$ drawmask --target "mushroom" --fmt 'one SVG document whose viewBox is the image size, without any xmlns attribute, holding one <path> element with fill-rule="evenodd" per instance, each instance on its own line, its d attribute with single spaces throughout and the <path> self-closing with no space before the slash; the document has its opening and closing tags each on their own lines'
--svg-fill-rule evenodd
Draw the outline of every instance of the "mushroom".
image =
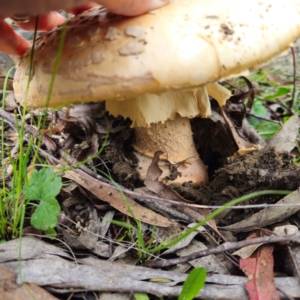
<svg viewBox="0 0 300 300">
<path fill-rule="evenodd" d="M 200 159 L 193 142 L 189 119 L 196 116 L 209 117 L 210 113 L 209 95 L 216 99 L 222 107 L 230 95 L 228 91 L 215 83 L 218 79 L 239 73 L 249 68 L 264 62 L 289 47 L 300 34 L 300 0 L 287 0 L 283 2 L 268 0 L 239 1 L 235 0 L 176 0 L 167 6 L 139 17 L 131 18 L 114 15 L 102 8 L 92 9 L 68 21 L 64 44 L 52 92 L 48 103 L 47 95 L 63 26 L 48 32 L 36 41 L 29 88 L 27 86 L 30 64 L 30 51 L 24 54 L 17 67 L 14 82 L 15 97 L 21 103 L 26 102 L 28 107 L 60 106 L 72 103 L 105 100 L 109 113 L 131 118 L 135 129 L 136 140 L 134 146 L 142 163 L 140 167 L 141 175 L 145 174 L 154 152 L 160 150 L 166 154 L 161 158 L 179 166 L 178 170 L 181 174 L 177 182 L 191 181 L 195 183 L 207 181 L 205 166 Z"/>
</svg>

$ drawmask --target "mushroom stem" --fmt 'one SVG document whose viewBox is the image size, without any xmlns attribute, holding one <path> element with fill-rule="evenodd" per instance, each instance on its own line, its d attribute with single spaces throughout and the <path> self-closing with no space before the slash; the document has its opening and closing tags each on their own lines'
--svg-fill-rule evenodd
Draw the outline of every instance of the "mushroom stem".
<svg viewBox="0 0 300 300">
<path fill-rule="evenodd" d="M 188 118 L 177 115 L 174 120 L 169 120 L 163 123 L 161 122 L 155 124 L 151 123 L 149 127 L 135 127 L 135 142 L 133 146 L 137 150 L 136 154 L 139 160 L 139 165 L 137 169 L 140 175 L 141 179 L 145 179 L 148 168 L 156 151 L 162 151 L 165 153 L 160 156 L 161 160 L 159 165 L 163 172 L 160 178 L 163 179 L 172 177 L 174 173 L 170 175 L 170 168 L 171 164 L 175 165 L 179 176 L 171 183 L 194 182 L 192 183 L 206 182 L 208 178 L 206 168 L 204 164 L 201 160 L 194 144 L 190 121 Z"/>
<path fill-rule="evenodd" d="M 106 109 L 114 116 L 121 115 L 125 117 L 129 117 L 132 121 L 132 125 L 135 129 L 135 149 L 139 152 L 136 154 L 139 159 L 139 165 L 137 169 L 142 179 L 145 178 L 148 168 L 156 151 L 163 151 L 165 155 L 160 162 L 160 166 L 163 172 L 160 178 L 164 178 L 170 174 L 169 170 L 170 164 L 178 164 L 177 172 L 182 176 L 176 177 L 175 183 L 181 183 L 191 181 L 194 183 L 198 183 L 207 181 L 207 174 L 206 169 L 195 148 L 189 119 L 196 116 L 209 117 L 211 113 L 209 94 L 213 94 L 215 99 L 220 103 L 221 107 L 231 95 L 230 91 L 215 83 L 211 83 L 203 87 L 181 90 L 170 90 L 157 94 L 147 93 L 132 99 L 126 99 L 122 101 L 106 101 Z"/>
</svg>

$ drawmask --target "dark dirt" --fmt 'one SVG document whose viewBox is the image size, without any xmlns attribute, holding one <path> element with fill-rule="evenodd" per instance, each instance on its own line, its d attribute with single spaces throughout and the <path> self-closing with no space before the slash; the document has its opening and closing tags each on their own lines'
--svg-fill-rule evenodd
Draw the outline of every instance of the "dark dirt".
<svg viewBox="0 0 300 300">
<path fill-rule="evenodd" d="M 142 185 L 142 183 L 139 179 L 138 173 L 136 172 L 135 168 L 138 162 L 136 158 L 133 153 L 133 149 L 131 145 L 133 138 L 133 133 L 132 129 L 128 127 L 120 132 L 112 135 L 110 143 L 105 149 L 103 159 L 107 161 L 111 165 L 113 178 L 119 183 L 128 188 L 133 189 Z"/>
<path fill-rule="evenodd" d="M 299 184 L 300 168 L 291 166 L 294 157 L 285 152 L 277 153 L 273 148 L 269 148 L 262 151 L 258 151 L 244 156 L 231 163 L 226 165 L 215 172 L 214 178 L 206 184 L 192 188 L 180 187 L 175 188 L 177 192 L 181 194 L 184 198 L 192 200 L 200 204 L 209 205 L 222 205 L 234 199 L 253 192 L 265 190 L 294 190 L 298 188 Z M 257 209 L 235 210 L 228 214 L 220 225 L 228 225 L 239 221 L 254 213 Z M 264 196 L 248 200 L 242 203 L 243 205 L 252 204 L 274 203 L 283 196 Z"/>
<path fill-rule="evenodd" d="M 233 162 L 227 163 L 229 157 L 237 150 L 221 124 L 208 119 L 194 119 L 192 125 L 194 132 L 195 142 L 202 159 L 208 167 L 210 177 L 210 181 L 206 184 L 194 186 L 189 185 L 185 186 L 177 186 L 173 185 L 174 189 L 182 196 L 197 203 L 207 205 L 222 205 L 234 199 L 247 194 L 258 191 L 271 189 L 276 190 L 295 190 L 299 187 L 300 168 L 291 166 L 293 161 L 294 157 L 288 153 L 284 152 L 278 153 L 272 148 L 254 152 L 241 157 L 236 158 Z M 132 188 L 142 185 L 134 168 L 135 162 L 130 148 L 124 147 L 124 139 L 119 136 L 119 143 L 116 139 L 110 146 L 110 150 L 106 152 L 110 159 L 115 161 L 113 168 L 114 177 L 120 184 Z M 255 209 L 241 210 L 231 212 L 226 218 L 222 220 L 222 225 L 227 225 L 240 220 L 255 212 Z M 243 202 L 243 205 L 252 204 L 273 203 L 281 197 L 273 196 L 264 196 Z M 119 152 L 119 155 L 113 157 L 112 152 Z M 126 149 L 126 156 L 120 153 Z M 125 158 L 128 154 L 130 159 Z"/>
</svg>

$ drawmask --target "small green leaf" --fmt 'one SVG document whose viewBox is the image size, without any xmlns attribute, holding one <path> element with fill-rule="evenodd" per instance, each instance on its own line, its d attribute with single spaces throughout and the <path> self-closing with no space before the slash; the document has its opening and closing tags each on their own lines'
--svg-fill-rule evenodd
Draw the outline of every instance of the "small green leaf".
<svg viewBox="0 0 300 300">
<path fill-rule="evenodd" d="M 58 223 L 58 218 L 60 211 L 60 206 L 55 198 L 59 193 L 61 189 L 62 185 L 62 179 L 54 173 L 52 169 L 48 168 L 44 168 L 39 171 L 35 170 L 33 171 L 31 176 L 27 183 L 24 187 L 24 195 L 26 199 L 30 201 L 35 200 L 39 200 L 40 202 L 31 217 L 31 223 L 35 228 L 43 230 L 48 232 L 55 233 L 53 229 Z"/>
<path fill-rule="evenodd" d="M 287 94 L 291 92 L 292 91 L 288 88 L 283 87 L 279 87 L 277 91 L 274 94 L 266 96 L 267 97 L 263 97 L 267 100 L 272 100 L 278 98 Z"/>
<path fill-rule="evenodd" d="M 266 117 L 268 113 L 267 114 L 267 110 L 261 101 L 254 101 L 252 108 L 252 113 L 257 116 Z"/>
<path fill-rule="evenodd" d="M 55 198 L 59 193 L 61 189 L 62 185 L 62 181 L 60 177 L 55 174 L 51 168 L 44 168 L 39 171 L 35 170 L 33 171 L 30 179 L 28 185 L 25 185 L 24 192 L 25 197 L 29 200 L 46 200 Z"/>
<path fill-rule="evenodd" d="M 58 223 L 58 217 L 60 213 L 60 207 L 56 199 L 53 198 L 51 199 L 41 201 L 34 212 L 31 217 L 31 223 L 35 228 L 40 229 L 46 231 L 50 229 L 50 228 L 54 228 Z"/>
<path fill-rule="evenodd" d="M 44 232 L 46 236 L 50 238 L 51 239 L 53 239 L 57 237 L 57 232 L 54 230 L 56 229 L 50 228 Z"/>
<path fill-rule="evenodd" d="M 192 270 L 185 281 L 183 285 L 183 288 L 180 295 L 179 296 L 178 300 L 192 300 L 199 292 L 203 287 L 205 283 L 206 277 L 206 272 L 205 268 L 201 267 L 202 268 L 196 268 Z"/>
<path fill-rule="evenodd" d="M 256 82 L 261 83 L 265 80 L 268 75 L 268 73 L 264 73 L 259 71 L 251 75 L 250 79 L 252 82 Z"/>
<path fill-rule="evenodd" d="M 281 126 L 278 124 L 266 121 L 261 122 L 261 123 L 254 126 L 259 135 L 265 140 L 272 137 L 275 134 L 280 130 Z"/>
<path fill-rule="evenodd" d="M 263 104 L 262 102 L 257 99 L 256 98 L 253 104 L 251 112 L 256 116 L 264 117 L 267 118 L 269 114 L 267 110 Z M 261 123 L 261 119 L 260 121 L 259 119 L 254 117 L 250 117 L 248 120 L 249 122 L 252 126 L 256 126 Z"/>
<path fill-rule="evenodd" d="M 134 299 L 137 300 L 148 300 L 150 299 L 147 294 L 141 293 L 134 293 Z"/>
</svg>

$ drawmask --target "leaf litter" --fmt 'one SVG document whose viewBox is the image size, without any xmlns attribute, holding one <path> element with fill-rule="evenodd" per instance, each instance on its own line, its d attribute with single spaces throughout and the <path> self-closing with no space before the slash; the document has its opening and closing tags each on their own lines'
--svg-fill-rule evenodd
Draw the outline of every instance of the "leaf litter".
<svg viewBox="0 0 300 300">
<path fill-rule="evenodd" d="M 183 234 L 188 223 L 202 220 L 209 212 L 209 208 L 193 208 L 183 205 L 194 203 L 208 205 L 221 205 L 235 198 L 257 190 L 270 189 L 287 189 L 295 192 L 285 197 L 262 197 L 249 200 L 245 203 L 249 207 L 241 210 L 231 210 L 204 226 L 206 233 L 195 232 L 167 251 L 157 251 L 154 255 L 150 253 L 148 259 L 167 260 L 174 256 L 179 257 L 192 254 L 203 249 L 208 255 L 192 260 L 181 270 L 205 265 L 208 271 L 206 285 L 198 296 L 207 299 L 222 297 L 226 299 L 246 299 L 247 295 L 244 288 L 248 278 L 241 276 L 237 258 L 229 249 L 220 255 L 210 254 L 210 250 L 226 243 L 233 243 L 238 239 L 246 239 L 245 228 L 250 232 L 260 228 L 267 230 L 275 223 L 290 220 L 298 210 L 298 206 L 267 207 L 260 211 L 251 207 L 252 204 L 297 204 L 299 183 L 299 168 L 293 164 L 295 158 L 289 153 L 293 152 L 297 156 L 299 117 L 294 115 L 286 123 L 283 116 L 276 114 L 276 122 L 281 122 L 279 132 L 265 144 L 245 122 L 256 113 L 255 100 L 253 105 L 253 95 L 255 88 L 246 80 L 246 89 L 242 86 L 228 105 L 226 115 L 216 106 L 211 120 L 195 119 L 191 121 L 198 151 L 208 167 L 210 181 L 207 185 L 191 186 L 188 182 L 182 186 L 167 186 L 158 180 L 159 172 L 155 156 L 145 182 L 140 181 L 135 170 L 137 162 L 132 150 L 132 132 L 129 121 L 109 116 L 105 111 L 102 103 L 74 106 L 67 110 L 63 109 L 47 115 L 46 128 L 40 129 L 43 134 L 43 142 L 40 151 L 41 159 L 46 159 L 53 163 L 55 158 L 64 165 L 64 187 L 56 197 L 62 208 L 59 219 L 58 237 L 63 240 L 77 252 L 76 262 L 64 261 L 51 255 L 46 258 L 32 257 L 28 265 L 22 262 L 23 279 L 47 286 L 53 292 L 67 294 L 70 287 L 79 295 L 82 290 L 94 291 L 129 292 L 133 291 L 149 292 L 155 295 L 168 297 L 180 295 L 181 287 L 175 285 L 183 282 L 187 275 L 169 271 L 151 270 L 141 267 L 130 269 L 129 261 L 137 264 L 137 246 L 127 233 L 129 229 L 121 225 L 126 222 L 134 227 L 138 226 L 136 222 L 141 221 L 154 226 L 140 226 L 146 246 L 143 251 L 159 245 L 171 234 L 168 229 L 173 228 L 177 234 Z M 279 290 L 286 290 L 289 285 L 289 297 L 300 297 L 295 268 L 278 267 L 294 278 L 275 278 L 271 272 L 265 283 L 275 282 Z M 266 98 L 269 102 L 262 104 L 263 118 L 273 118 L 266 115 L 278 96 L 284 111 L 288 112 L 291 90 L 289 86 L 277 89 L 270 84 L 270 91 Z M 15 145 L 15 141 L 11 139 L 15 122 L 2 112 L 1 116 L 5 118 L 5 136 L 7 148 L 6 155 Z M 178 204 L 160 203 L 167 209 L 155 211 L 153 205 L 146 206 L 144 200 L 152 201 L 155 197 L 175 200 Z M 241 157 L 234 155 L 237 151 L 258 144 L 276 147 L 254 152 Z M 56 274 L 61 269 L 60 282 L 44 274 L 38 278 L 33 276 L 32 266 L 38 270 L 50 269 Z M 253 249 L 257 261 L 268 252 L 266 259 L 271 261 L 273 254 L 266 245 Z M 17 272 L 17 254 L 8 259 L 8 250 L 3 247 L 6 258 L 1 262 Z M 171 279 L 171 284 L 149 285 L 152 277 L 165 277 Z M 52 241 L 54 248 L 50 249 L 50 242 L 38 248 L 42 253 L 55 252 L 59 249 Z M 69 169 L 67 165 L 74 165 L 82 161 L 91 169 L 88 173 L 79 168 Z M 35 110 L 27 120 L 29 126 L 34 124 L 41 112 Z M 298 245 L 294 245 L 289 254 L 290 259 L 298 260 Z M 99 274 L 86 266 L 102 269 L 103 282 L 96 281 Z M 117 182 L 118 187 L 103 179 L 103 171 Z M 14 102 L 12 97 L 7 109 L 13 119 Z M 83 268 L 74 273 L 70 271 L 79 261 Z M 104 264 L 103 258 L 114 258 L 116 264 Z M 103 259 L 89 259 L 87 253 L 94 253 Z M 121 269 L 126 268 L 127 281 L 122 279 Z M 121 259 L 129 263 L 120 268 L 117 264 Z M 30 224 L 25 222 L 24 232 L 30 232 Z M 177 217 L 168 213 L 168 208 L 178 212 Z M 267 292 L 274 291 L 274 287 L 263 285 Z M 90 275 L 85 280 L 79 275 L 83 272 Z M 130 234 L 137 238 L 137 232 L 135 227 Z M 8 187 L 12 174 L 5 177 Z M 49 154 L 41 152 L 46 144 Z M 141 187 L 146 188 L 146 193 L 138 193 Z M 43 175 L 34 182 L 40 185 Z M 275 132 L 275 127 L 270 126 L 272 136 Z M 32 239 L 25 247 L 32 248 Z M 233 230 L 233 234 L 226 233 L 225 229 Z M 13 241 L 0 246 L 8 247 Z M 143 277 L 148 271 L 155 273 Z M 130 196 L 125 191 L 134 190 Z M 218 225 L 223 227 L 221 236 Z M 28 210 L 27 214 L 32 216 L 33 212 Z M 112 218 L 119 223 L 111 223 Z M 101 147 L 102 153 L 96 154 Z M 126 195 L 126 201 L 120 190 Z M 69 271 L 63 272 L 63 266 Z M 40 172 L 45 169 L 35 168 Z M 27 238 L 21 239 L 26 244 Z M 22 259 L 29 259 L 23 254 Z M 256 273 L 261 274 L 257 267 Z"/>
</svg>

